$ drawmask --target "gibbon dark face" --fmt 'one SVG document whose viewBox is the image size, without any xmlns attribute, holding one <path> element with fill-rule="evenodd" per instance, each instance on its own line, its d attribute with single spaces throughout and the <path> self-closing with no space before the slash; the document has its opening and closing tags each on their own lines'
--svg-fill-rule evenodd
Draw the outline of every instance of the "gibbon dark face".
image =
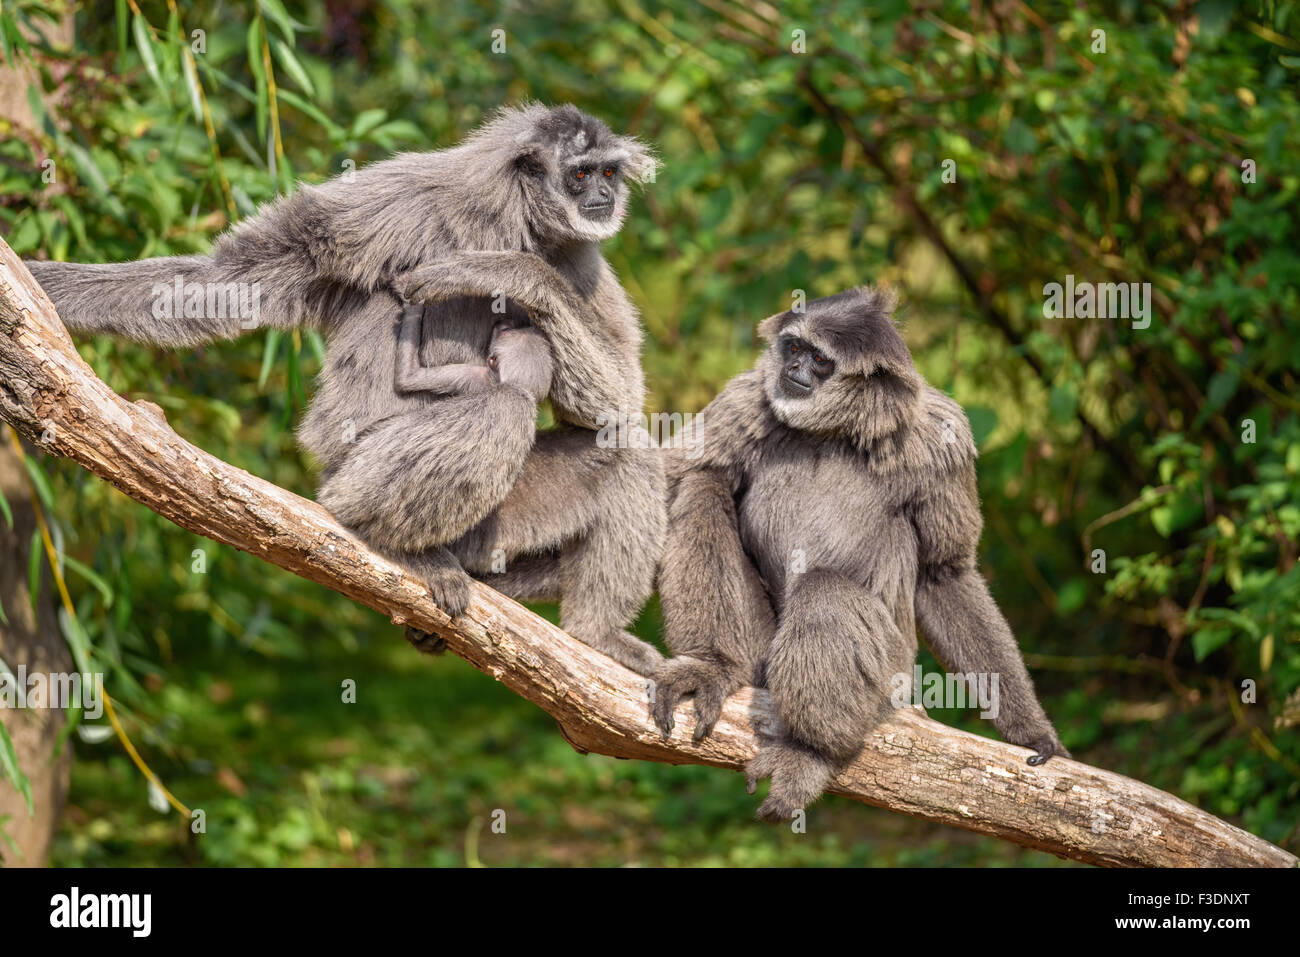
<svg viewBox="0 0 1300 957">
<path fill-rule="evenodd" d="M 601 122 L 569 105 L 548 109 L 533 106 L 536 117 L 531 136 L 522 142 L 515 166 L 525 174 L 520 182 L 532 212 L 529 218 L 532 228 L 551 241 L 598 241 L 612 237 L 620 229 L 626 212 L 629 180 L 643 182 L 650 178 L 657 163 L 646 148 L 633 137 L 615 135 Z"/>
<path fill-rule="evenodd" d="M 787 397 L 796 399 L 810 396 L 814 390 L 832 375 L 835 369 L 835 363 L 814 345 L 803 339 L 795 336 L 782 336 L 778 344 L 783 364 L 779 385 L 782 391 Z"/>
<path fill-rule="evenodd" d="M 759 334 L 772 344 L 758 363 L 768 404 L 781 422 L 797 430 L 843 438 L 864 449 L 906 424 L 914 413 L 921 382 L 905 344 L 892 319 L 893 296 L 885 290 L 859 288 L 807 303 L 805 307 L 768 317 L 759 327 Z"/>
<path fill-rule="evenodd" d="M 574 165 L 566 172 L 565 185 L 577 204 L 579 212 L 584 218 L 596 222 L 607 220 L 613 215 L 617 190 L 621 182 L 621 171 L 617 161 L 598 165 Z"/>
</svg>

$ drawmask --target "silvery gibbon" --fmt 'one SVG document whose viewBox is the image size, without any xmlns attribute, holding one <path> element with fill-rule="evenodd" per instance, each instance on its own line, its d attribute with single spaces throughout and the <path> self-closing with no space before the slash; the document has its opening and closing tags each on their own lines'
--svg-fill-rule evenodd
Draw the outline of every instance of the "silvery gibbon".
<svg viewBox="0 0 1300 957">
<path fill-rule="evenodd" d="M 643 674 L 663 659 L 652 647 L 624 630 L 650 594 L 665 531 L 662 459 L 653 448 L 601 448 L 594 439 L 603 417 L 640 414 L 645 399 L 639 317 L 598 246 L 619 231 L 627 211 L 630 182 L 650 179 L 656 163 L 646 147 L 574 108 L 533 105 L 502 110 L 455 148 L 396 156 L 278 199 L 219 238 L 209 255 L 172 256 L 115 264 L 27 263 L 67 325 L 76 331 L 113 333 L 166 346 L 189 346 L 262 327 L 319 329 L 328 341 L 324 365 L 297 436 L 322 466 L 320 501 L 373 547 L 406 565 L 427 584 L 435 601 L 452 616 L 463 613 L 470 595 L 468 572 L 517 599 L 560 600 L 562 628 Z M 559 426 L 536 436 L 511 412 L 504 427 L 499 406 L 518 400 L 508 387 L 478 395 L 480 414 L 454 417 L 429 411 L 445 399 L 435 389 L 404 389 L 394 372 L 405 307 L 420 309 L 419 358 L 425 368 L 486 364 L 496 324 L 532 325 L 547 341 L 553 366 L 548 395 Z"/>
<path fill-rule="evenodd" d="M 727 696 L 747 683 L 768 687 L 781 723 L 745 770 L 750 793 L 764 777 L 773 781 L 758 816 L 783 820 L 818 797 L 836 770 L 860 751 L 867 735 L 911 690 L 919 627 L 938 660 L 952 673 L 998 675 L 1000 697 L 994 723 L 1007 741 L 1033 749 L 1031 765 L 1067 753 L 1037 698 L 1015 640 L 976 566 L 982 523 L 975 476 L 976 446 L 961 406 L 922 380 L 892 319 L 893 298 L 881 290 L 859 287 L 768 318 L 758 329 L 769 345 L 752 370 L 737 376 L 697 419 L 687 455 L 671 452 L 668 537 L 659 579 L 667 645 L 674 656 L 654 674 L 654 718 L 670 734 L 676 706 L 685 695 L 694 695 L 697 741 L 709 733 Z"/>
</svg>

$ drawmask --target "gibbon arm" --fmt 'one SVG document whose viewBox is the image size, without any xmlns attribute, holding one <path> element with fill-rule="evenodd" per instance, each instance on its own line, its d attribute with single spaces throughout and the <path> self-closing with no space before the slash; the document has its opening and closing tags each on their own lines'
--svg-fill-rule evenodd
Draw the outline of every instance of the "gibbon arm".
<svg viewBox="0 0 1300 957">
<path fill-rule="evenodd" d="M 1036 750 L 1029 762 L 1036 765 L 1054 754 L 1069 756 L 1039 701 L 1013 633 L 976 568 L 976 550 L 982 525 L 976 488 L 974 466 L 970 462 L 962 474 L 946 477 L 934 495 L 912 506 L 911 515 L 919 546 L 919 574 L 915 602 L 918 623 L 934 655 L 949 672 L 997 675 L 999 698 L 994 723 L 1006 741 Z"/>
<path fill-rule="evenodd" d="M 258 328 L 329 327 L 337 317 L 362 307 L 372 293 L 324 275 L 303 247 L 292 239 L 282 218 L 261 214 L 217 240 L 213 254 L 161 257 L 111 264 L 87 264 L 46 261 L 25 261 L 70 330 L 119 335 L 140 342 L 172 347 L 192 346 L 215 340 L 232 339 Z"/>
<path fill-rule="evenodd" d="M 667 541 L 659 577 L 665 641 L 674 658 L 664 664 L 656 675 L 655 718 L 661 729 L 671 732 L 675 707 L 684 695 L 695 694 L 695 740 L 701 740 L 713 728 L 726 698 L 744 685 L 753 683 L 775 632 L 775 616 L 758 572 L 742 546 L 731 480 L 720 469 L 703 468 L 688 471 L 680 477 L 669 507 Z"/>
</svg>

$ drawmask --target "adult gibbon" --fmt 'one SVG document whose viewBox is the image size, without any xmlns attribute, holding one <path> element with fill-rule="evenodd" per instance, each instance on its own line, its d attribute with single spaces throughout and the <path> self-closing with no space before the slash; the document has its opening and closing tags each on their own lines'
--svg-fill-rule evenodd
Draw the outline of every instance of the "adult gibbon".
<svg viewBox="0 0 1300 957">
<path fill-rule="evenodd" d="M 919 625 L 936 657 L 950 672 L 998 675 L 999 697 L 995 724 L 1007 741 L 1032 748 L 1031 765 L 1067 753 L 1040 705 L 1012 633 L 975 566 L 982 521 L 975 483 L 975 445 L 962 407 L 921 379 L 891 318 L 892 298 L 883 292 L 861 287 L 767 318 L 758 329 L 770 344 L 753 370 L 736 377 L 697 419 L 691 457 L 677 457 L 670 466 L 669 532 L 659 580 L 667 646 L 675 656 L 655 672 L 653 716 L 667 734 L 682 696 L 695 695 L 696 740 L 708 735 L 727 696 L 747 683 L 769 688 L 782 724 L 745 770 L 751 794 L 762 777 L 773 781 L 758 816 L 783 820 L 818 797 L 837 768 L 861 751 L 867 733 L 895 707 L 900 681 L 909 698 Z"/>
<path fill-rule="evenodd" d="M 648 179 L 656 163 L 643 145 L 569 106 L 503 109 L 458 146 L 437 152 L 402 154 L 275 201 L 218 239 L 210 255 L 174 256 L 107 265 L 27 262 L 72 330 L 115 333 L 148 343 L 184 347 L 262 327 L 316 326 L 327 338 L 326 359 L 298 438 L 322 465 L 323 503 L 346 525 L 362 526 L 370 543 L 406 565 L 426 582 L 436 602 L 453 616 L 462 613 L 470 597 L 467 570 L 516 599 L 560 599 L 563 628 L 643 674 L 662 660 L 657 650 L 624 631 L 651 591 L 664 533 L 664 482 L 660 457 L 652 448 L 599 448 L 594 438 L 602 417 L 640 413 L 646 395 L 639 358 L 642 335 L 637 314 L 598 247 L 619 230 L 627 210 L 628 181 Z M 452 488 L 429 483 L 428 458 L 446 448 L 436 417 L 425 413 L 437 394 L 399 391 L 393 372 L 405 303 L 424 306 L 420 355 L 424 367 L 485 363 L 494 327 L 503 317 L 532 325 L 547 339 L 555 362 L 549 397 L 560 426 L 525 444 L 499 440 L 498 425 L 488 414 L 462 422 L 466 468 Z M 381 424 L 395 441 L 361 469 L 353 456 L 372 453 L 360 439 Z M 382 501 L 382 513 L 353 513 L 349 504 Z M 333 478 L 346 472 L 360 484 L 344 489 Z"/>
</svg>

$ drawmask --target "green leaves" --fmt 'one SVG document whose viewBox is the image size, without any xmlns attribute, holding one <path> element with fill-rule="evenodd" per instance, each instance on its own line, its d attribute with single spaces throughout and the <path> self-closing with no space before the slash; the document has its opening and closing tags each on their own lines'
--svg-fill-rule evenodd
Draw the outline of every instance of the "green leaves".
<svg viewBox="0 0 1300 957">
<path fill-rule="evenodd" d="M 303 90 L 309 96 L 315 96 L 314 86 L 306 70 L 300 62 L 290 46 L 277 38 L 271 38 L 271 48 L 276 60 Z"/>
<path fill-rule="evenodd" d="M 742 25 L 724 11 L 677 0 L 597 18 L 554 5 L 510 13 L 507 56 L 490 52 L 491 15 L 474 4 L 381 0 L 363 24 L 316 0 L 186 6 L 180 16 L 208 29 L 208 53 L 184 57 L 179 23 L 146 4 L 143 22 L 120 0 L 116 24 L 79 23 L 77 57 L 121 56 L 102 85 L 77 72 L 76 115 L 51 115 L 32 89 L 40 142 L 0 141 L 0 224 L 18 252 L 101 262 L 205 251 L 230 221 L 222 178 L 239 217 L 283 191 L 404 150 L 450 145 L 504 101 L 571 101 L 653 143 L 666 164 L 604 251 L 645 317 L 644 361 L 654 409 L 697 411 L 755 357 L 755 321 L 790 304 L 794 287 L 815 298 L 861 282 L 892 281 L 904 295 L 904 334 L 926 376 L 964 405 L 980 450 L 979 479 L 986 520 L 979 560 L 1025 649 L 1072 671 L 1030 665 L 1054 715 L 1065 714 L 1079 740 L 1103 740 L 1125 770 L 1196 795 L 1212 811 L 1231 804 L 1252 828 L 1281 841 L 1282 811 L 1267 803 L 1292 783 L 1224 722 L 1224 691 L 1250 676 L 1261 684 L 1255 727 L 1269 728 L 1300 683 L 1300 588 L 1294 573 L 1300 526 L 1299 336 L 1300 274 L 1294 54 L 1251 27 L 1293 34 L 1295 7 L 1200 4 L 1185 61 L 1175 56 L 1183 22 L 1159 4 L 1041 13 L 1042 24 L 1017 7 L 995 22 L 986 5 L 957 4 L 822 4 L 809 24 L 807 55 L 789 53 L 790 29 L 813 9 L 798 5 L 770 19 L 761 4 Z M 231 553 L 202 576 L 189 571 L 194 540 L 72 468 L 44 461 L 44 501 L 67 529 L 65 564 L 86 632 L 72 636 L 128 697 L 137 677 L 166 669 L 164 693 L 139 693 L 132 703 L 149 718 L 178 713 L 187 721 L 177 754 L 220 749 L 221 714 L 173 680 L 199 648 L 244 692 L 283 673 L 259 669 L 260 654 L 304 655 L 307 633 L 343 642 L 384 629 L 343 599 Z M 157 401 L 195 443 L 276 483 L 310 495 L 315 476 L 291 435 L 324 352 L 319 332 L 265 334 L 182 353 L 80 339 L 80 350 L 117 391 Z M 208 840 L 210 860 L 299 860 L 337 830 L 285 819 L 275 783 L 261 807 L 226 808 L 232 832 Z M 1136 330 L 1125 317 L 1044 318 L 1042 286 L 1069 276 L 1090 282 L 1151 282 L 1152 325 Z M 1122 694 L 1176 706 L 1135 732 L 1103 709 L 1115 696 L 1107 661 L 1162 661 L 1172 650 L 1171 673 L 1196 695 L 1174 695 L 1162 674 L 1127 673 Z M 85 790 L 114 797 L 98 815 L 120 826 L 123 805 L 144 803 L 105 774 Z M 621 807 L 642 814 L 672 788 L 645 770 L 645 798 Z M 1106 572 L 1093 574 L 1082 533 L 1101 518 L 1089 544 L 1106 552 Z M 0 45 L 22 56 L 8 24 L 14 4 L 0 11 Z M 481 747 L 461 756 L 470 774 L 487 774 Z M 1268 730 L 1282 752 L 1298 748 L 1294 732 Z M 56 161 L 56 189 L 38 181 L 45 156 Z M 1090 51 L 1091 29 L 1106 29 L 1108 53 Z M 202 123 L 200 90 L 206 91 L 216 142 Z M 743 841 L 741 856 L 785 853 Z M 1256 182 L 1242 181 L 1241 157 L 1257 163 Z M 311 717 L 345 742 L 370 742 Z M 1243 442 L 1242 420 L 1254 420 L 1256 442 Z M 254 775 L 274 765 L 269 741 Z M 943 180 L 943 160 L 955 159 L 956 181 Z M 304 750 L 328 743 L 304 730 Z"/>
<path fill-rule="evenodd" d="M 9 781 L 24 799 L 29 816 L 34 816 L 34 809 L 30 781 L 19 766 L 16 753 L 9 733 L 3 721 L 0 719 L 0 771 L 5 779 Z"/>
<path fill-rule="evenodd" d="M 164 82 L 158 63 L 155 47 L 145 20 L 140 14 L 134 14 L 131 21 L 132 33 L 137 50 L 150 77 L 153 80 L 164 100 L 169 99 L 169 90 Z"/>
<path fill-rule="evenodd" d="M 247 27 L 246 42 L 247 66 L 254 79 L 256 126 L 259 139 L 265 141 L 267 137 L 267 124 L 269 112 L 269 95 L 262 51 L 263 35 L 263 21 L 259 18 L 251 21 Z"/>
</svg>

